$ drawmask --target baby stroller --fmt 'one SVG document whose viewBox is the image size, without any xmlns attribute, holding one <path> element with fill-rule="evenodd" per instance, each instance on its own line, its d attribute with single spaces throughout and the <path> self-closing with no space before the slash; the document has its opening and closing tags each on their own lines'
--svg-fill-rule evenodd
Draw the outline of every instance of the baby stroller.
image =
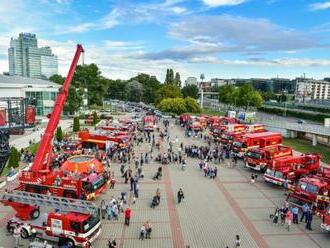
<svg viewBox="0 0 330 248">
<path fill-rule="evenodd" d="M 154 208 L 159 205 L 159 201 L 157 197 L 158 196 L 154 196 L 151 203 L 151 208 Z"/>
</svg>

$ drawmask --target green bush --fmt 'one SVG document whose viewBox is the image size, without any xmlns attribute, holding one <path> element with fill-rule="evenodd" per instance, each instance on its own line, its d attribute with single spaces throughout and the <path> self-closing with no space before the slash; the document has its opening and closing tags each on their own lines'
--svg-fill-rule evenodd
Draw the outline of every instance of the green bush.
<svg viewBox="0 0 330 248">
<path fill-rule="evenodd" d="M 10 157 L 9 158 L 8 163 L 8 167 L 12 168 L 10 167 L 17 168 L 19 165 L 19 155 L 18 151 L 15 147 L 11 147 Z"/>
<path fill-rule="evenodd" d="M 59 143 L 60 142 L 63 140 L 63 133 L 60 125 L 58 128 L 57 126 L 56 135 L 56 139 Z"/>
<path fill-rule="evenodd" d="M 74 117 L 73 122 L 73 132 L 77 132 L 80 131 L 80 124 L 79 117 Z"/>
<path fill-rule="evenodd" d="M 171 112 L 177 114 L 181 114 L 187 112 L 186 103 L 184 99 L 180 98 L 165 98 L 167 99 L 163 99 L 158 105 L 158 108 L 162 111 L 167 112 Z"/>
<path fill-rule="evenodd" d="M 285 111 L 286 112 L 286 116 L 298 118 L 303 119 L 310 120 L 318 122 L 324 122 L 325 117 L 326 118 L 330 118 L 330 114 L 315 114 L 303 112 L 301 112 L 297 110 L 291 110 L 289 109 Z M 258 108 L 258 110 L 263 112 L 270 113 L 282 116 L 284 116 L 284 110 L 283 109 L 275 108 L 262 107 Z"/>
<path fill-rule="evenodd" d="M 98 121 L 98 116 L 96 111 L 94 111 L 93 114 L 93 125 L 96 125 L 97 124 L 99 120 Z"/>
<path fill-rule="evenodd" d="M 201 113 L 201 109 L 199 105 L 195 99 L 191 97 L 187 97 L 183 100 L 185 100 L 185 104 L 187 112 L 192 113 Z"/>
</svg>

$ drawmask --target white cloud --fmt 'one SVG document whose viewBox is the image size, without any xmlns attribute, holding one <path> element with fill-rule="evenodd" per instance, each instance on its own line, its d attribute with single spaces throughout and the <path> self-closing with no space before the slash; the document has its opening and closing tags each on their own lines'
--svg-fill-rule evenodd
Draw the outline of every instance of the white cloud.
<svg viewBox="0 0 330 248">
<path fill-rule="evenodd" d="M 241 4 L 247 1 L 248 0 L 203 0 L 204 4 L 210 7 L 227 6 L 232 6 Z"/>
<path fill-rule="evenodd" d="M 217 47 L 219 52 L 234 52 L 239 53 L 260 52 L 283 51 L 301 50 L 320 46 L 320 40 L 301 31 L 288 29 L 277 25 L 265 19 L 257 19 L 226 15 L 219 15 L 217 16 L 191 16 L 183 18 L 181 22 L 174 23 L 170 26 L 169 33 L 170 36 L 190 43 L 198 41 L 202 47 L 206 42 L 208 45 L 213 44 Z"/>
<path fill-rule="evenodd" d="M 330 8 L 330 1 L 327 1 L 323 2 L 319 2 L 311 4 L 309 6 L 311 10 L 325 10 Z"/>
</svg>

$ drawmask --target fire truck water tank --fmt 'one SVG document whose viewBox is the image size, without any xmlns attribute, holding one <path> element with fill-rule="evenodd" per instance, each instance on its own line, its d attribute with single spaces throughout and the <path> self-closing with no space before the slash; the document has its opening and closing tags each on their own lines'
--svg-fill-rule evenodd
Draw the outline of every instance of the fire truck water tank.
<svg viewBox="0 0 330 248">
<path fill-rule="evenodd" d="M 27 106 L 25 112 L 25 120 L 26 124 L 33 125 L 35 124 L 35 108 L 32 106 Z"/>
<path fill-rule="evenodd" d="M 101 173 L 104 171 L 102 163 L 94 157 L 92 156 L 82 155 L 78 155 L 80 156 L 74 156 L 70 157 L 67 161 L 65 161 L 61 167 L 61 170 L 65 172 L 79 173 L 86 173 L 88 174 L 92 172 Z"/>
<path fill-rule="evenodd" d="M 4 108 L 0 108 L 0 126 L 5 126 L 6 124 L 6 109 Z"/>
</svg>

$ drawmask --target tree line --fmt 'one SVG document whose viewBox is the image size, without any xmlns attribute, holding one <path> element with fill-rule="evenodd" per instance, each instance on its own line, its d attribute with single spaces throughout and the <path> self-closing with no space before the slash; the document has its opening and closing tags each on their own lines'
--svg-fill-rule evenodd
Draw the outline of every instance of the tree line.
<svg viewBox="0 0 330 248">
<path fill-rule="evenodd" d="M 87 93 L 88 104 L 102 106 L 105 99 L 113 99 L 137 102 L 144 102 L 148 104 L 160 105 L 161 101 L 168 98 L 172 99 L 190 97 L 194 99 L 198 99 L 198 90 L 197 86 L 186 86 L 181 89 L 181 80 L 179 72 L 174 72 L 173 69 L 167 69 L 166 74 L 165 81 L 162 83 L 154 76 L 148 74 L 142 73 L 127 80 L 114 80 L 103 76 L 97 65 L 92 63 L 93 64 L 78 65 L 69 89 L 69 95 L 65 106 L 64 111 L 69 113 L 73 113 L 79 109 L 83 104 L 83 95 Z M 53 75 L 50 79 L 50 81 L 60 84 L 64 84 L 65 78 L 60 75 Z M 84 91 L 86 87 L 87 92 Z"/>
</svg>

